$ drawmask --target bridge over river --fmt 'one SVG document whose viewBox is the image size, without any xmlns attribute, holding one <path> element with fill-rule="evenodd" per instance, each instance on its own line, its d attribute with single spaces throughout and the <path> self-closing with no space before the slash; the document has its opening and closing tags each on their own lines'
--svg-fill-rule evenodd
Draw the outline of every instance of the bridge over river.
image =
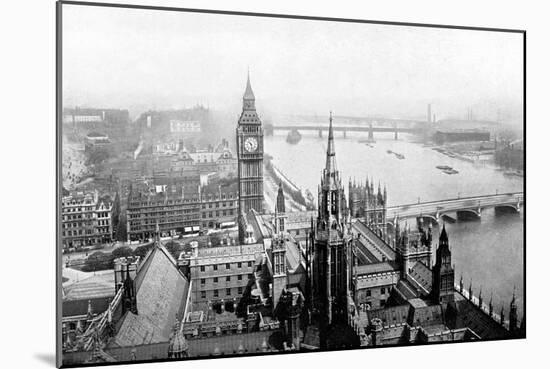
<svg viewBox="0 0 550 369">
<path fill-rule="evenodd" d="M 367 126 L 358 124 L 342 126 L 333 126 L 333 130 L 336 132 L 343 132 L 343 137 L 347 138 L 347 132 L 368 132 L 368 138 L 373 140 L 374 132 L 387 132 L 394 133 L 394 138 L 398 140 L 398 133 L 422 133 L 425 129 L 425 127 L 420 125 L 412 125 L 409 123 L 421 123 L 419 122 L 411 122 L 409 121 L 407 126 L 400 125 L 396 122 L 395 122 L 388 126 L 375 126 L 371 123 Z M 328 124 L 307 124 L 303 125 L 297 124 L 289 124 L 287 125 L 273 125 L 272 127 L 273 131 L 290 131 L 295 130 L 299 132 L 302 131 L 317 131 L 319 136 L 322 137 L 323 131 L 328 131 Z"/>
<path fill-rule="evenodd" d="M 440 217 L 445 216 L 455 220 L 454 214 L 457 218 L 468 217 L 480 218 L 485 209 L 492 208 L 498 211 L 506 211 L 519 212 L 524 203 L 524 192 L 516 192 L 514 193 L 498 194 L 477 196 L 458 198 L 403 205 L 388 207 L 386 215 L 388 223 L 394 225 L 397 219 L 412 218 L 422 217 L 431 219 L 435 221 L 439 221 Z"/>
</svg>

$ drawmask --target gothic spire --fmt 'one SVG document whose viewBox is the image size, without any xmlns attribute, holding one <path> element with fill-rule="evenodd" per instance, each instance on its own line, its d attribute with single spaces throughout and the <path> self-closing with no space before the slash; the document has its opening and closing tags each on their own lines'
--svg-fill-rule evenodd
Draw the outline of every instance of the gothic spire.
<svg viewBox="0 0 550 369">
<path fill-rule="evenodd" d="M 247 83 L 244 95 L 243 94 L 243 99 L 248 100 L 254 100 L 255 98 L 255 96 L 252 89 L 250 81 L 250 74 L 248 69 L 247 78 Z"/>
<path fill-rule="evenodd" d="M 336 160 L 335 155 L 334 138 L 333 134 L 332 115 L 332 111 L 330 112 L 329 125 L 329 132 L 327 150 L 326 164 L 325 169 L 327 174 L 336 172 Z"/>
<path fill-rule="evenodd" d="M 447 233 L 445 227 L 445 223 L 443 223 L 443 225 L 441 233 L 439 238 L 440 242 L 441 243 L 445 242 L 448 243 L 448 238 Z"/>
<path fill-rule="evenodd" d="M 285 213 L 285 201 L 283 188 L 282 181 L 280 181 L 277 195 L 276 204 L 276 212 L 281 213 Z"/>
</svg>

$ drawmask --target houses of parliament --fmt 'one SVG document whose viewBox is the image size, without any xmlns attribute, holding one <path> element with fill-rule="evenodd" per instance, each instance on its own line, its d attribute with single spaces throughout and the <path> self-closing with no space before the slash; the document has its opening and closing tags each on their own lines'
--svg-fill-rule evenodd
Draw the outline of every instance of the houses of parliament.
<svg viewBox="0 0 550 369">
<path fill-rule="evenodd" d="M 362 183 L 348 180 L 347 192 L 337 164 L 338 159 L 331 113 L 326 154 L 319 184 L 316 211 L 288 212 L 282 183 L 279 188 L 274 209 L 267 208 L 264 199 L 264 148 L 262 123 L 255 104 L 256 98 L 248 76 L 236 130 L 236 142 L 238 162 L 238 231 L 226 236 L 217 247 L 204 238 L 186 239 L 189 249 L 176 257 L 169 252 L 157 232 L 153 246 L 144 257 L 128 257 L 115 260 L 113 286 L 103 286 L 106 293 L 102 296 L 88 294 L 95 281 L 71 285 L 63 296 L 80 296 L 63 301 L 63 359 L 65 364 L 229 356 L 278 352 L 345 349 L 350 348 L 515 338 L 525 337 L 525 320 L 519 318 L 515 295 L 510 303 L 508 316 L 472 293 L 455 274 L 451 252 L 452 236 L 443 225 L 426 224 L 419 218 L 413 228 L 399 224 L 391 228 L 386 225 L 387 188 L 374 188 L 372 179 Z"/>
</svg>

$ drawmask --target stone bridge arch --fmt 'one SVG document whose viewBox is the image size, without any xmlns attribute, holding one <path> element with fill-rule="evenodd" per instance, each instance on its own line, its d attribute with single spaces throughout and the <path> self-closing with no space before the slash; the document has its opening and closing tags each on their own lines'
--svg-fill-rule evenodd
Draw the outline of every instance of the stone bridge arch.
<svg viewBox="0 0 550 369">
<path fill-rule="evenodd" d="M 460 220 L 480 219 L 481 217 L 481 211 L 482 211 L 480 207 L 477 208 L 463 209 L 456 211 L 457 219 Z"/>
</svg>

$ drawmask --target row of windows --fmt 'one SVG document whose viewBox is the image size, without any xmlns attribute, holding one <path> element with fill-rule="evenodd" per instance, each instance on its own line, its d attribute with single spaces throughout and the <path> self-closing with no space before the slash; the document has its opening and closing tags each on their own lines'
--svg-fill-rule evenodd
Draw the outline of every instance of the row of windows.
<svg viewBox="0 0 550 369">
<path fill-rule="evenodd" d="M 202 209 L 206 209 L 208 207 L 209 209 L 215 207 L 215 208 L 219 208 L 220 207 L 220 203 L 218 202 L 214 203 L 209 203 L 208 205 L 203 203 L 202 205 Z M 228 201 L 230 202 L 221 202 L 221 207 L 226 207 L 236 206 L 236 202 Z"/>
<path fill-rule="evenodd" d="M 219 200 L 216 193 L 215 195 L 211 193 L 209 194 L 207 199 L 205 194 L 203 197 L 202 201 L 215 201 Z M 221 199 L 224 200 L 228 199 L 232 199 L 237 198 L 237 194 L 233 195 L 233 193 L 229 193 L 228 197 L 227 195 L 226 197 L 226 193 L 222 193 Z"/>
<path fill-rule="evenodd" d="M 225 269 L 231 269 L 231 263 L 225 263 Z M 213 264 L 212 266 L 214 271 L 217 271 L 218 269 L 218 264 Z M 205 271 L 206 267 L 205 265 L 201 265 L 200 267 L 200 271 L 203 272 Z M 248 261 L 247 263 L 248 267 L 252 267 L 252 261 Z M 238 262 L 237 265 L 238 268 L 242 268 L 242 262 Z"/>
<path fill-rule="evenodd" d="M 243 276 L 244 275 L 240 274 L 236 276 L 238 281 L 242 281 L 243 280 Z M 200 282 L 202 286 L 206 284 L 206 278 L 201 278 Z M 225 279 L 226 282 L 230 282 L 232 278 L 232 276 L 226 276 Z M 213 277 L 213 283 L 218 283 L 219 281 L 219 277 Z M 248 278 L 252 278 L 254 274 L 250 273 L 248 274 Z"/>
<path fill-rule="evenodd" d="M 65 203 L 63 205 L 63 211 L 68 212 L 77 212 L 88 211 L 92 211 L 94 208 L 94 206 L 84 207 L 77 207 L 79 208 L 73 207 L 67 207 L 70 205 Z"/>
<path fill-rule="evenodd" d="M 219 297 L 220 293 L 220 290 L 216 289 L 214 290 L 213 291 L 213 296 L 215 297 Z M 227 296 L 231 296 L 231 288 L 227 288 L 225 292 L 226 297 Z M 201 298 L 203 299 L 207 298 L 206 293 L 206 291 L 201 291 Z M 243 292 L 243 287 L 238 287 L 237 292 L 240 296 Z"/>
<path fill-rule="evenodd" d="M 179 200 L 170 200 L 159 202 L 149 202 L 145 201 L 141 202 L 135 201 L 130 201 L 130 205 L 132 208 L 147 207 L 151 207 L 158 206 L 166 204 L 170 205 L 172 204 L 193 203 L 197 203 L 198 201 L 197 196 L 195 195 L 194 194 L 192 198 L 183 199 Z"/>
<path fill-rule="evenodd" d="M 232 209 L 228 210 L 222 210 L 220 215 L 220 211 L 215 211 L 215 216 L 218 217 L 221 215 L 221 216 L 225 216 L 229 215 L 230 216 L 234 215 L 234 210 Z M 212 218 L 214 213 L 214 212 L 211 211 L 207 213 L 205 212 L 202 213 L 202 219 L 207 218 L 207 214 L 208 216 L 208 218 Z"/>
<path fill-rule="evenodd" d="M 371 289 L 367 289 L 366 291 L 366 295 L 367 297 L 371 297 L 372 295 Z M 380 294 L 384 295 L 386 293 L 386 289 L 387 288 L 383 287 L 381 288 L 380 289 Z"/>
<path fill-rule="evenodd" d="M 92 230 L 86 230 L 85 234 L 83 231 L 84 230 L 76 230 L 72 231 L 71 230 L 67 231 L 63 231 L 62 233 L 63 237 L 68 236 L 78 236 L 86 234 L 86 235 L 90 235 L 94 234 L 94 231 Z"/>
</svg>

